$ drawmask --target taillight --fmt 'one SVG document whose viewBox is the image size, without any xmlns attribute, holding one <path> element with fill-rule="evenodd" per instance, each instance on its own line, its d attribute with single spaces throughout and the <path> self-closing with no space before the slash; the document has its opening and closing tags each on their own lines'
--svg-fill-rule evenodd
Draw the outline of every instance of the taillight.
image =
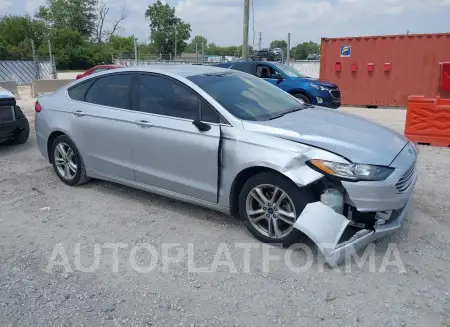
<svg viewBox="0 0 450 327">
<path fill-rule="evenodd" d="M 41 112 L 42 108 L 38 101 L 36 101 L 35 104 L 35 111 L 37 112 Z"/>
</svg>

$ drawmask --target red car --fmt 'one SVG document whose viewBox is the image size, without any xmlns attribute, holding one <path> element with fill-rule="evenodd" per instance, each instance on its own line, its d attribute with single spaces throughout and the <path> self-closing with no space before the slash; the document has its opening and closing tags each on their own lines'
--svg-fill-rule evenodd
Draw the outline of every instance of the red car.
<svg viewBox="0 0 450 327">
<path fill-rule="evenodd" d="M 91 68 L 85 72 L 76 76 L 76 79 L 79 79 L 89 75 L 95 73 L 107 70 L 125 67 L 126 66 L 118 65 L 111 64 L 109 65 L 98 65 Z"/>
</svg>

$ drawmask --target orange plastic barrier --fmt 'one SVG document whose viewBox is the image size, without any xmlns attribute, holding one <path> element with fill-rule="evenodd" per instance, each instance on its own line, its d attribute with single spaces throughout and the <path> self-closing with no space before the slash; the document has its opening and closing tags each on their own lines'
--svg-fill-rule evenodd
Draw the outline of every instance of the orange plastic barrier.
<svg viewBox="0 0 450 327">
<path fill-rule="evenodd" d="M 408 103 L 405 127 L 405 136 L 414 143 L 427 144 L 437 146 L 450 146 L 450 99 L 441 99 L 440 97 L 432 98 L 426 98 L 422 96 L 410 96 L 408 99 Z"/>
</svg>

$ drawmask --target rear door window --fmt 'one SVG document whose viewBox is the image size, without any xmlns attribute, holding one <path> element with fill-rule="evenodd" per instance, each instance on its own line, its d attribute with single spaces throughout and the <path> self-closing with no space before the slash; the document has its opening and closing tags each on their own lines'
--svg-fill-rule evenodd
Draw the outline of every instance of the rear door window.
<svg viewBox="0 0 450 327">
<path fill-rule="evenodd" d="M 94 104 L 118 108 L 125 109 L 131 109 L 131 85 L 133 74 L 116 74 L 98 78 L 87 93 L 85 101 Z"/>
</svg>

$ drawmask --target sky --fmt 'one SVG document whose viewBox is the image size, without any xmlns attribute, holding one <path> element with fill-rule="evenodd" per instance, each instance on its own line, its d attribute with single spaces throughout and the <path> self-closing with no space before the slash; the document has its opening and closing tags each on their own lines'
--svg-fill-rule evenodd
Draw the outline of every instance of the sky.
<svg viewBox="0 0 450 327">
<path fill-rule="evenodd" d="M 450 0 L 251 0 L 249 32 L 249 43 L 257 48 L 260 32 L 262 39 L 261 46 L 266 48 L 273 39 L 287 39 L 287 34 L 291 32 L 291 45 L 310 40 L 317 42 L 323 37 L 361 36 L 412 33 L 429 33 L 450 32 Z M 166 0 L 170 5 L 175 7 L 177 16 L 191 24 L 192 32 L 191 36 L 203 35 L 211 42 L 222 46 L 242 44 L 243 8 L 244 0 Z M 145 9 L 156 0 L 102 0 L 111 7 L 109 23 L 120 13 L 124 4 L 129 13 L 127 20 L 123 23 L 123 35 L 136 35 L 141 42 L 149 39 L 149 27 L 144 15 Z M 46 0 L 0 0 L 0 14 L 34 14 L 36 10 Z"/>
</svg>

